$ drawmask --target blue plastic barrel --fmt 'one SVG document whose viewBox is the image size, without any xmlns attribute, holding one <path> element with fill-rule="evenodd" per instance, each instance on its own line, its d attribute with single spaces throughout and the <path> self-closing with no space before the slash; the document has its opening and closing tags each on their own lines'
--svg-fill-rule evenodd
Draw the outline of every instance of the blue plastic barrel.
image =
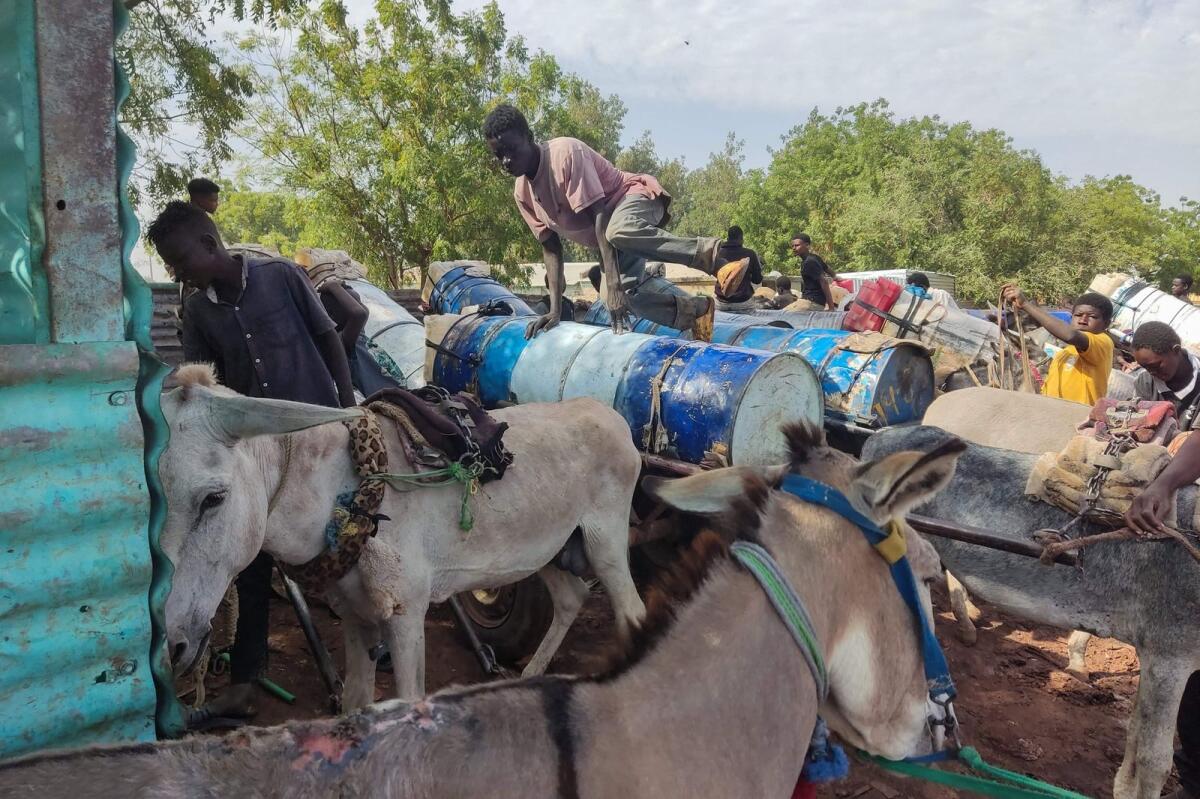
<svg viewBox="0 0 1200 799">
<path fill-rule="evenodd" d="M 933 399 L 933 369 L 931 359 L 923 347 L 893 339 L 877 349 L 860 345 L 866 343 L 861 335 L 835 330 L 793 330 L 751 326 L 731 331 L 714 331 L 714 341 L 773 352 L 791 351 L 802 355 L 816 371 L 822 382 L 826 414 L 831 417 L 873 428 L 920 420 Z"/>
<path fill-rule="evenodd" d="M 781 463 L 786 456 L 786 444 L 779 430 L 784 423 L 805 420 L 818 425 L 823 422 L 822 391 L 816 374 L 803 358 L 792 353 L 774 353 L 629 333 L 617 337 L 609 329 L 565 322 L 527 342 L 523 332 L 529 320 L 518 317 L 465 317 L 446 332 L 434 361 L 434 381 L 448 390 L 474 390 L 488 408 L 500 401 L 529 403 L 589 396 L 618 410 L 627 420 L 635 444 L 645 451 L 697 463 L 710 451 L 722 453 L 733 464 Z"/>
<path fill-rule="evenodd" d="M 441 314 L 460 313 L 465 308 L 482 305 L 494 301 L 504 302 L 517 316 L 534 314 L 533 308 L 491 277 L 475 273 L 480 265 L 472 263 L 464 263 L 460 265 L 435 265 L 449 268 L 439 275 L 431 268 L 430 276 L 434 281 L 429 303 L 434 312 Z"/>
<path fill-rule="evenodd" d="M 463 317 L 447 331 L 440 344 L 441 348 L 434 360 L 433 382 L 453 392 L 467 391 L 477 395 L 484 407 L 493 408 L 501 402 L 513 401 L 511 389 L 512 372 L 521 354 L 529 342 L 525 338 L 525 332 L 530 320 L 526 317 L 473 315 Z"/>
</svg>

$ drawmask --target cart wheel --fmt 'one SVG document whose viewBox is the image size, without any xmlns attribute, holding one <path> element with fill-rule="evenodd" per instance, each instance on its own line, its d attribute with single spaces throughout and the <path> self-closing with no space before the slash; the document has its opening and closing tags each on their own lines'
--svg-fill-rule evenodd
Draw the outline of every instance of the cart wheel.
<svg viewBox="0 0 1200 799">
<path fill-rule="evenodd" d="M 534 575 L 519 582 L 496 589 L 484 589 L 460 593 L 458 597 L 481 642 L 491 646 L 500 661 L 512 664 L 533 653 L 549 628 L 553 615 L 553 606 L 548 592 L 541 579 Z"/>
</svg>

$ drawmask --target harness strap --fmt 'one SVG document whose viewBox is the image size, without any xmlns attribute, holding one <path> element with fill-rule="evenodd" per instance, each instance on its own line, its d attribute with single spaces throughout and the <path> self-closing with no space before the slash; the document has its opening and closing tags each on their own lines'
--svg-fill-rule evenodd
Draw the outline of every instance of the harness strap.
<svg viewBox="0 0 1200 799">
<path fill-rule="evenodd" d="M 826 667 L 810 616 L 804 604 L 782 572 L 778 564 L 766 549 L 755 543 L 738 540 L 730 548 L 731 552 L 741 564 L 758 582 L 782 621 L 788 629 L 800 650 L 814 678 L 819 701 L 824 702 L 828 694 L 828 677 Z"/>
<path fill-rule="evenodd" d="M 888 563 L 892 578 L 918 624 L 926 679 L 931 697 L 938 701 L 944 702 L 954 698 L 956 691 L 944 654 L 935 636 L 930 622 L 921 605 L 917 582 L 907 558 L 902 554 L 895 561 Z M 863 532 L 871 546 L 885 550 L 893 556 L 899 550 L 894 537 L 898 535 L 894 527 L 891 534 L 885 532 L 873 521 L 858 511 L 843 494 L 829 485 L 793 473 L 783 478 L 782 489 L 801 500 L 824 507 L 842 516 L 856 525 Z"/>
</svg>

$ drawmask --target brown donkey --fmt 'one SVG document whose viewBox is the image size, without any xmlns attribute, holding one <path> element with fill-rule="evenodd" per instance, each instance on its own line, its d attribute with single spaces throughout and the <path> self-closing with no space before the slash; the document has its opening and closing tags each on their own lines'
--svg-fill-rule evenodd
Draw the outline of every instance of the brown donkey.
<svg viewBox="0 0 1200 799">
<path fill-rule="evenodd" d="M 0 766 L 0 795 L 56 797 L 464 797 L 471 796 L 624 798 L 661 796 L 788 796 L 797 779 L 819 710 L 846 742 L 892 759 L 929 752 L 929 702 L 915 625 L 882 560 L 855 526 L 829 510 L 806 504 L 770 487 L 789 467 L 767 470 L 725 469 L 656 485 L 658 496 L 683 510 L 717 515 L 712 531 L 699 534 L 672 574 L 650 595 L 647 619 L 623 661 L 602 677 L 539 677 L 443 691 L 415 704 L 388 701 L 351 716 L 170 743 L 96 748 L 35 756 Z M 906 451 L 857 467 L 836 485 L 865 515 L 885 524 L 948 482 L 959 451 L 950 446 L 926 455 Z M 726 556 L 734 538 L 755 541 L 771 552 L 808 609 L 829 673 L 829 698 L 819 709 L 813 676 L 793 640 L 754 578 Z M 820 474 L 826 453 L 816 430 L 793 428 L 793 467 L 832 482 L 840 470 Z M 929 545 L 910 533 L 909 557 L 923 582 L 939 576 L 939 564 Z"/>
</svg>

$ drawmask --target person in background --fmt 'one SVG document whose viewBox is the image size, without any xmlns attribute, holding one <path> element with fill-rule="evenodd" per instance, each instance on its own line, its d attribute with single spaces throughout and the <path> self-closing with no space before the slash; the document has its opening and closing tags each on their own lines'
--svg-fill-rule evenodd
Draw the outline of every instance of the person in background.
<svg viewBox="0 0 1200 799">
<path fill-rule="evenodd" d="M 1164 322 L 1150 321 L 1139 326 L 1134 333 L 1131 348 L 1134 358 L 1143 371 L 1138 374 L 1135 384 L 1136 397 L 1145 400 L 1164 400 L 1173 402 L 1181 431 L 1192 430 L 1200 404 L 1200 358 L 1183 348 L 1180 336 Z"/>
<path fill-rule="evenodd" d="M 1193 304 L 1190 298 L 1190 294 L 1193 286 L 1193 277 L 1189 274 L 1181 274 L 1172 279 L 1171 293 L 1174 297 L 1189 304 Z"/>
<path fill-rule="evenodd" d="M 554 304 L 549 294 L 549 279 L 548 275 L 544 275 L 544 285 L 547 290 L 547 295 L 532 305 L 533 310 L 540 315 L 544 315 L 548 313 Z M 570 301 L 565 299 L 565 295 L 559 298 L 560 316 L 560 321 L 575 321 L 574 308 L 574 304 Z"/>
<path fill-rule="evenodd" d="M 502 104 L 490 112 L 483 124 L 483 134 L 494 157 L 515 180 L 513 193 L 517 208 L 542 247 L 551 299 L 551 309 L 528 326 L 529 337 L 559 323 L 561 298 L 564 285 L 562 237 L 599 251 L 605 275 L 606 301 L 615 331 L 629 330 L 631 314 L 680 330 L 690 330 L 697 340 L 711 340 L 716 301 L 708 297 L 681 296 L 638 290 L 646 280 L 646 260 L 683 264 L 711 275 L 720 267 L 719 238 L 683 238 L 666 231 L 670 198 L 654 176 L 623 172 L 578 138 L 560 137 L 537 143 L 525 117 L 512 105 Z"/>
<path fill-rule="evenodd" d="M 173 200 L 149 226 L 148 237 L 176 281 L 198 289 L 187 299 L 182 336 L 185 360 L 213 364 L 220 383 L 242 394 L 338 407 L 354 406 L 355 398 L 344 347 L 333 323 L 301 267 L 282 258 L 256 260 L 228 253 L 211 218 L 196 205 Z M 221 716 L 252 716 L 253 683 L 266 669 L 272 558 L 262 552 L 236 579 L 240 609 L 231 659 L 231 687 L 205 709 L 206 714 Z"/>
<path fill-rule="evenodd" d="M 1105 396 L 1114 355 L 1114 342 L 1107 332 L 1113 314 L 1112 303 L 1105 297 L 1095 293 L 1085 293 L 1076 299 L 1072 308 L 1072 323 L 1067 323 L 1050 314 L 1025 297 L 1018 285 L 1009 283 L 1002 288 L 1002 300 L 1011 303 L 1018 311 L 1023 310 L 1047 331 L 1067 345 L 1052 359 L 1042 393 L 1092 406 L 1100 398 Z"/>
<path fill-rule="evenodd" d="M 771 307 L 777 310 L 781 310 L 796 302 L 799 298 L 792 291 L 791 279 L 786 276 L 781 276 L 776 279 L 776 293 L 771 302 Z"/>
<path fill-rule="evenodd" d="M 1136 532 L 1152 534 L 1160 531 L 1175 502 L 1175 495 L 1178 489 L 1200 480 L 1200 436 L 1190 435 L 1185 441 L 1169 464 L 1133 501 L 1125 516 L 1125 523 Z M 1180 744 L 1175 753 L 1175 764 L 1179 774 L 1180 788 L 1162 799 L 1200 799 L 1200 671 L 1193 671 L 1188 679 L 1179 705 L 1176 728 Z"/>
<path fill-rule="evenodd" d="M 715 291 L 718 310 L 732 311 L 747 310 L 758 306 L 752 302 L 756 287 L 762 284 L 763 279 L 760 259 L 757 252 L 744 246 L 744 234 L 741 228 L 735 225 L 728 229 L 725 243 L 720 247 L 720 257 L 729 263 L 718 270 Z"/>
<path fill-rule="evenodd" d="M 924 273 L 918 272 L 914 272 L 909 274 L 906 280 L 906 285 L 904 290 L 915 295 L 923 299 L 929 298 L 930 286 L 930 282 L 928 278 Z"/>
<path fill-rule="evenodd" d="M 219 205 L 219 186 L 210 179 L 199 177 L 191 180 L 187 185 L 190 203 L 209 214 L 215 214 Z"/>
<path fill-rule="evenodd" d="M 807 233 L 800 232 L 793 236 L 791 242 L 792 251 L 801 261 L 801 286 L 800 299 L 808 303 L 807 307 L 797 308 L 797 310 L 837 310 L 831 288 L 831 281 L 837 277 L 826 263 L 812 251 L 812 239 Z"/>
</svg>

